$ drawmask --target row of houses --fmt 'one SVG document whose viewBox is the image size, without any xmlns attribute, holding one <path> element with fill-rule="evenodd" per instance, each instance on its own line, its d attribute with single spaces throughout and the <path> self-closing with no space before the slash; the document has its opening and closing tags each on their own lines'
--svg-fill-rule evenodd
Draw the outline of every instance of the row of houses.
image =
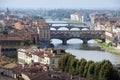
<svg viewBox="0 0 120 80">
<path fill-rule="evenodd" d="M 29 64 L 25 64 L 24 66 L 14 63 L 8 63 L 4 61 L 0 61 L 0 71 L 1 75 L 11 77 L 9 78 L 13 78 L 13 80 L 44 80 L 42 79 L 47 80 L 55 79 L 52 77 L 54 76 L 58 78 L 58 80 L 61 80 L 59 79 L 59 75 L 57 75 L 57 73 L 60 73 L 60 71 L 56 72 L 56 74 L 55 74 L 53 74 L 55 70 L 48 73 L 48 70 L 47 65 L 42 64 L 38 63 L 34 63 L 34 65 L 30 66 Z"/>
<path fill-rule="evenodd" d="M 63 49 L 53 49 L 55 50 L 49 49 L 45 50 L 43 49 L 39 49 L 35 47 L 25 47 L 23 48 L 18 49 L 18 63 L 21 64 L 31 64 L 35 62 L 38 62 L 42 64 L 46 64 L 50 66 L 48 67 L 54 67 L 52 66 L 57 67 L 58 61 L 61 55 L 65 53 L 61 52 Z"/>
<path fill-rule="evenodd" d="M 65 72 L 63 72 L 58 68 L 57 67 L 59 57 L 63 54 L 64 54 L 63 51 L 64 53 L 63 49 L 55 49 L 53 50 L 49 49 L 45 50 L 41 49 L 38 49 L 34 47 L 30 48 L 32 47 L 23 47 L 25 48 L 18 49 L 18 63 L 9 63 L 5 61 L 1 60 L 0 61 L 0 75 L 5 76 L 7 76 L 13 78 L 13 80 L 87 80 L 87 79 L 79 77 L 80 76 L 72 76 L 69 74 Z"/>
<path fill-rule="evenodd" d="M 35 47 L 27 47 L 29 46 L 22 48 L 18 49 L 18 63 L 9 63 L 5 61 L 4 62 L 1 58 L 0 63 L 0 74 L 3 75 L 11 77 L 14 79 L 21 80 L 49 80 L 53 79 L 56 80 L 63 80 L 63 78 L 68 78 L 70 80 L 70 75 L 67 75 L 67 73 L 63 73 L 62 71 L 57 68 L 58 60 L 62 54 L 65 54 L 61 52 L 63 52 L 63 49 L 53 49 L 55 50 L 49 49 L 45 50 L 43 49 L 39 49 Z M 63 75 L 64 74 L 66 75 Z"/>
<path fill-rule="evenodd" d="M 120 48 L 120 18 L 119 17 L 115 18 L 110 16 L 109 14 L 105 13 L 93 13 L 90 15 L 91 21 L 91 22 L 93 25 L 95 30 L 105 30 L 106 40 L 106 42 L 111 42 L 118 48 Z"/>
<path fill-rule="evenodd" d="M 69 74 L 65 72 L 63 72 L 59 69 L 57 68 L 52 69 L 54 70 L 49 70 L 47 65 L 42 64 L 35 62 L 34 65 L 30 66 L 32 65 L 26 64 L 23 66 L 19 64 L 13 63 L 8 63 L 4 61 L 0 61 L 0 75 L 4 76 L 9 77 L 8 80 L 10 79 L 13 80 L 87 80 L 86 78 L 82 78 L 78 76 L 72 76 Z"/>
</svg>

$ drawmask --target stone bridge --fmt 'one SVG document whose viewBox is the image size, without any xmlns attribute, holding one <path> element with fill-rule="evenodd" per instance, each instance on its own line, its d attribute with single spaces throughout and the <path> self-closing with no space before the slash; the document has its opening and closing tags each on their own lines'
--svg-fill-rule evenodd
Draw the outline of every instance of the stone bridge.
<svg viewBox="0 0 120 80">
<path fill-rule="evenodd" d="M 101 30 L 86 30 L 80 31 L 76 30 L 75 32 L 75 30 L 73 31 L 63 30 L 65 31 L 61 30 L 57 30 L 59 31 L 53 30 L 51 30 L 50 34 L 50 38 L 53 39 L 58 39 L 62 40 L 62 44 L 65 44 L 63 45 L 67 44 L 67 40 L 74 38 L 77 38 L 83 40 L 83 43 L 86 44 L 88 40 L 95 39 L 99 39 L 103 41 L 104 43 L 105 41 L 105 31 Z"/>
<path fill-rule="evenodd" d="M 52 26 L 49 28 L 55 28 L 55 30 L 58 30 L 62 27 L 64 27 L 68 29 L 69 30 L 74 29 L 72 28 L 76 28 L 80 30 L 86 29 L 89 30 L 91 29 L 88 27 L 84 27 L 72 26 Z"/>
<path fill-rule="evenodd" d="M 84 23 L 49 23 L 50 27 L 51 28 L 55 28 L 57 30 L 62 27 L 64 27 L 68 29 L 69 30 L 74 29 L 72 28 L 76 28 L 80 30 L 85 29 L 89 30 L 91 28 L 87 26 L 88 25 Z M 73 24 L 76 25 L 78 25 L 83 24 L 80 26 L 73 26 Z"/>
</svg>

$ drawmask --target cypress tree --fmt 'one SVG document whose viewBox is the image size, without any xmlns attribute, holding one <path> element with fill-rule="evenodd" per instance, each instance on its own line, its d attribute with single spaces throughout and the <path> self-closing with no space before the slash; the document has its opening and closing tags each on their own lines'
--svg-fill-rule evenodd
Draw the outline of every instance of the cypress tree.
<svg viewBox="0 0 120 80">
<path fill-rule="evenodd" d="M 95 63 L 91 63 L 89 66 L 87 73 L 87 78 L 90 80 L 94 80 L 94 75 Z"/>
<path fill-rule="evenodd" d="M 72 75 L 75 75 L 75 72 L 77 63 L 77 59 L 73 58 L 72 59 L 70 63 L 69 69 L 69 73 Z"/>
<path fill-rule="evenodd" d="M 99 74 L 99 79 L 97 80 L 111 80 L 111 75 L 112 65 L 109 61 L 105 61 L 103 65 L 101 67 Z"/>
<path fill-rule="evenodd" d="M 93 80 L 98 80 L 99 73 L 101 68 L 102 64 L 101 62 L 96 62 L 98 63 L 95 63 L 94 76 L 95 79 Z"/>
<path fill-rule="evenodd" d="M 89 63 L 88 61 L 84 68 L 83 78 L 84 76 L 86 79 L 88 70 L 90 64 L 95 63 L 93 61 L 89 61 Z"/>
<path fill-rule="evenodd" d="M 83 77 L 84 69 L 85 66 L 87 62 L 84 58 L 80 60 L 79 73 L 80 76 Z"/>
</svg>

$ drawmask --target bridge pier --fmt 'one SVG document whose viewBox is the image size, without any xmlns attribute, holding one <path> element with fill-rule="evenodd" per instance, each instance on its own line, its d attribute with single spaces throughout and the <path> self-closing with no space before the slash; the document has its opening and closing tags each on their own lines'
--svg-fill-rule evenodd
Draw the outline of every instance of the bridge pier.
<svg viewBox="0 0 120 80">
<path fill-rule="evenodd" d="M 79 28 L 79 30 L 82 30 L 82 28 Z"/>
<path fill-rule="evenodd" d="M 72 28 L 68 28 L 70 32 L 71 29 Z"/>
<path fill-rule="evenodd" d="M 83 42 L 83 44 L 87 44 L 87 41 L 89 40 L 84 39 Z"/>
<path fill-rule="evenodd" d="M 67 44 L 67 40 L 65 39 L 63 39 L 62 42 L 63 45 L 66 45 Z"/>
<path fill-rule="evenodd" d="M 68 26 L 70 26 L 70 23 L 68 23 Z"/>
<path fill-rule="evenodd" d="M 60 28 L 55 28 L 57 30 Z"/>
</svg>

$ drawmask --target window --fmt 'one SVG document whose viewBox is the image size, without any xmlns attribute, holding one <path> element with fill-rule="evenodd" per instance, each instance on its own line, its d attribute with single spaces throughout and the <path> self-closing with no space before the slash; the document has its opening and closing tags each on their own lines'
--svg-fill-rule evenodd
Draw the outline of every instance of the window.
<svg viewBox="0 0 120 80">
<path fill-rule="evenodd" d="M 55 60 L 53 58 L 52 60 L 52 64 L 55 64 Z"/>
</svg>

